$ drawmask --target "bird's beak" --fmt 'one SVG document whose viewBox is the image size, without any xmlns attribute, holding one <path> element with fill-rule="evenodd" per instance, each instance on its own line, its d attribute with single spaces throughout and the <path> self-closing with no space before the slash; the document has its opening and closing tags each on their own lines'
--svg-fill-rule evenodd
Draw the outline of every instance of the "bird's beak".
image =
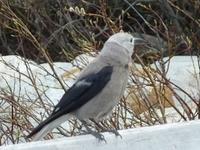
<svg viewBox="0 0 200 150">
<path fill-rule="evenodd" d="M 144 38 L 139 38 L 135 37 L 134 40 L 134 52 L 132 56 L 133 60 L 134 58 L 134 57 L 138 52 L 137 53 L 138 49 L 139 49 L 144 46 L 149 44 L 148 43 L 148 42 L 143 39 Z"/>
<path fill-rule="evenodd" d="M 134 44 L 135 46 L 140 45 L 146 45 L 147 43 L 148 42 L 141 38 L 134 38 Z"/>
</svg>

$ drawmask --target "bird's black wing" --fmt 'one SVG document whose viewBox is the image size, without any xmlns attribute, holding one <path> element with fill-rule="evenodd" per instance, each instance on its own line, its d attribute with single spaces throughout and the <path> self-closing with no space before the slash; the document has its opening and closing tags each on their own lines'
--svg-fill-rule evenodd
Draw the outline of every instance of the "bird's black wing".
<svg viewBox="0 0 200 150">
<path fill-rule="evenodd" d="M 31 137 L 32 136 L 41 130 L 44 126 L 62 116 L 73 111 L 74 111 L 79 108 L 101 92 L 108 82 L 110 81 L 113 70 L 113 67 L 111 66 L 107 66 L 103 68 L 98 72 L 96 73 L 92 73 L 84 77 L 79 79 L 63 96 L 60 101 L 55 107 L 55 108 L 50 116 L 44 121 L 40 124 L 32 131 L 30 135 L 27 136 L 27 138 Z"/>
</svg>

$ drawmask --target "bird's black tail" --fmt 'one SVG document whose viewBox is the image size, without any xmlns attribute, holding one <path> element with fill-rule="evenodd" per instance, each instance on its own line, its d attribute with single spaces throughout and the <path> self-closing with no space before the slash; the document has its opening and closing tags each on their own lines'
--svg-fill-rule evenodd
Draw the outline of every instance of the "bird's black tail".
<svg viewBox="0 0 200 150">
<path fill-rule="evenodd" d="M 35 128 L 32 131 L 26 138 L 30 138 L 33 137 L 32 140 L 35 141 L 39 140 L 45 136 L 45 135 L 56 127 L 57 127 L 65 121 L 71 118 L 71 115 L 69 114 L 64 115 L 59 117 L 57 115 L 53 115 L 48 118 L 41 123 Z"/>
</svg>

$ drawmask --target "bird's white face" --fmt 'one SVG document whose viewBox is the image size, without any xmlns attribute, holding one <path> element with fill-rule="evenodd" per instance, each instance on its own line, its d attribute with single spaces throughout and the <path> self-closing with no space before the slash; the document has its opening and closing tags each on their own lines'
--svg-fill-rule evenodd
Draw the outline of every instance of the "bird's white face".
<svg viewBox="0 0 200 150">
<path fill-rule="evenodd" d="M 134 41 L 135 39 L 131 34 L 123 32 L 118 32 L 120 33 L 117 33 L 111 36 L 106 42 L 113 42 L 118 44 L 127 50 L 126 53 L 128 53 L 129 56 L 132 56 L 134 49 Z"/>
</svg>

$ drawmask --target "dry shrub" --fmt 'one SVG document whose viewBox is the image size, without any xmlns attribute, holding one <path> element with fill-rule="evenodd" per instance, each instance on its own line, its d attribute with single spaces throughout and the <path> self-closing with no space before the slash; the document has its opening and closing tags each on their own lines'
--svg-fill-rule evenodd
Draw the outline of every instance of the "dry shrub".
<svg viewBox="0 0 200 150">
<path fill-rule="evenodd" d="M 129 86 L 130 93 L 122 99 L 120 103 L 113 112 L 112 116 L 106 121 L 102 121 L 99 125 L 109 128 L 121 129 L 142 126 L 167 123 L 166 108 L 171 107 L 182 118 L 179 120 L 191 120 L 200 117 L 198 99 L 194 98 L 185 91 L 178 87 L 182 92 L 188 95 L 195 107 L 194 109 L 184 101 L 172 87 L 173 84 L 165 77 L 165 73 L 151 68 L 147 69 L 148 64 L 160 59 L 164 56 L 170 56 L 182 54 L 195 54 L 199 55 L 200 43 L 199 45 L 200 33 L 199 31 L 200 25 L 199 19 L 200 13 L 199 9 L 200 5 L 198 1 L 189 0 L 179 1 L 169 1 L 165 0 L 151 1 L 138 1 L 118 0 L 114 1 L 96 0 L 92 2 L 83 1 L 79 0 L 75 1 L 67 0 L 48 1 L 36 0 L 25 1 L 21 0 L 2 0 L 0 3 L 0 51 L 1 55 L 11 55 L 16 54 L 32 60 L 38 63 L 47 62 L 49 65 L 57 82 L 61 88 L 66 89 L 66 85 L 63 83 L 62 79 L 56 72 L 53 65 L 53 61 L 68 61 L 72 60 L 78 55 L 87 52 L 95 52 L 101 49 L 103 43 L 110 35 L 123 29 L 125 31 L 143 33 L 145 39 L 149 43 L 147 47 L 139 47 L 136 53 L 142 57 L 136 59 L 142 66 L 142 73 L 133 72 L 132 79 L 134 86 Z M 25 141 L 24 137 L 29 133 L 34 126 L 50 114 L 53 104 L 50 97 L 45 101 L 41 95 L 46 92 L 38 88 L 32 71 L 27 64 L 26 67 L 29 73 L 27 76 L 37 96 L 33 101 L 28 92 L 25 97 L 14 94 L 13 89 L 17 85 L 20 90 L 20 83 L 12 87 L 8 85 L 6 90 L 1 89 L 0 94 L 0 144 L 16 143 Z M 78 121 L 72 119 L 69 123 L 71 128 L 67 129 L 59 127 L 55 132 L 60 135 L 65 135 L 69 136 L 81 134 L 82 126 Z M 18 78 L 13 77 L 16 82 L 22 82 L 21 76 L 25 76 L 24 73 L 13 67 L 8 65 L 8 66 L 20 74 Z M 146 80 L 151 88 L 148 92 L 143 89 L 147 83 L 141 84 L 138 75 Z M 176 97 L 182 108 L 176 106 L 172 97 Z M 92 126 L 101 131 L 99 126 L 93 123 Z M 46 138 L 52 138 L 53 134 L 49 134 Z M 147 54 L 144 49 L 148 50 Z M 40 112 L 36 112 L 39 108 Z"/>
</svg>

